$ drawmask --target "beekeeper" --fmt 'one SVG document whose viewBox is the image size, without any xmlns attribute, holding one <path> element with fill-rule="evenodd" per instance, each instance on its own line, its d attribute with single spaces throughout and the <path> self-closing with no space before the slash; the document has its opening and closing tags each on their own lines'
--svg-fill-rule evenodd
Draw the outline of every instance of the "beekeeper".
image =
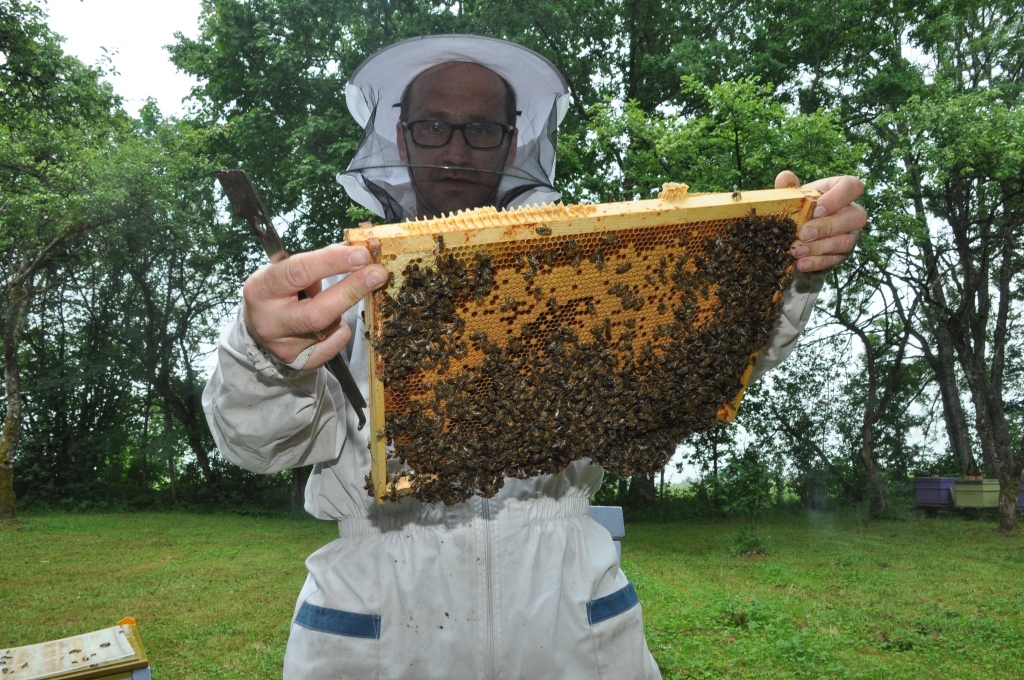
<svg viewBox="0 0 1024 680">
<path fill-rule="evenodd" d="M 246 281 L 239 311 L 220 339 L 217 363 L 202 401 L 221 455 L 247 469 L 264 474 L 312 464 L 304 506 L 314 517 L 338 522 L 339 537 L 307 558 L 308 576 L 298 598 L 284 661 L 284 677 L 290 680 L 336 678 L 659 678 L 659 671 L 646 646 L 637 592 L 621 570 L 610 534 L 587 516 L 589 497 L 601 486 L 603 471 L 586 460 L 574 462 L 563 473 L 526 480 L 509 479 L 494 499 L 475 498 L 450 508 L 411 500 L 380 505 L 363 489 L 369 465 L 368 428 L 361 430 L 334 377 L 322 365 L 341 351 L 367 398 L 368 381 L 361 299 L 384 282 L 387 274 L 362 248 L 334 245 L 261 268 Z M 348 108 L 366 132 L 351 165 L 338 179 L 351 197 L 389 222 L 487 205 L 507 207 L 555 200 L 555 132 L 570 103 L 566 81 L 546 58 L 513 43 L 480 36 L 421 37 L 390 46 L 367 59 L 353 74 L 346 90 Z M 814 219 L 805 224 L 792 250 L 800 271 L 811 272 L 836 264 L 850 252 L 865 221 L 864 211 L 852 203 L 864 186 L 848 176 L 813 183 L 822 193 Z M 783 315 L 757 365 L 757 377 L 786 358 L 810 313 L 823 276 L 802 273 L 785 299 Z M 776 186 L 796 185 L 796 176 L 784 171 Z M 306 288 L 311 299 L 296 298 Z"/>
</svg>

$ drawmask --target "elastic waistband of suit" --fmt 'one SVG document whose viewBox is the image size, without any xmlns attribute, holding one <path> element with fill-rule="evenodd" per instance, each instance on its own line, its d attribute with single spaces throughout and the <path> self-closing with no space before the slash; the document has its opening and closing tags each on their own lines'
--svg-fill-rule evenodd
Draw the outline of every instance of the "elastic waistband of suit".
<svg viewBox="0 0 1024 680">
<path fill-rule="evenodd" d="M 544 497 L 527 499 L 504 499 L 496 498 L 487 500 L 476 498 L 449 508 L 438 505 L 425 506 L 417 503 L 408 503 L 409 510 L 397 505 L 385 505 L 366 518 L 347 518 L 338 520 L 339 536 L 344 537 L 378 534 L 395 531 L 421 528 L 425 530 L 451 529 L 480 520 L 496 521 L 508 526 L 522 525 L 587 516 L 590 505 L 588 497 L 568 497 L 558 499 Z"/>
</svg>

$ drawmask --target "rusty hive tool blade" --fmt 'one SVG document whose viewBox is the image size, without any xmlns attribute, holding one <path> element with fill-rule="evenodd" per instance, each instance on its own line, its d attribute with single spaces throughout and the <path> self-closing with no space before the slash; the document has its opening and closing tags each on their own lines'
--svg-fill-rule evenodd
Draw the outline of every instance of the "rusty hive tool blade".
<svg viewBox="0 0 1024 680">
<path fill-rule="evenodd" d="M 247 221 L 259 240 L 271 262 L 278 262 L 287 258 L 288 254 L 253 184 L 243 170 L 218 170 L 215 174 L 236 214 Z M 358 418 L 358 428 L 362 429 L 367 421 L 364 412 L 367 405 L 347 365 L 340 355 L 336 355 L 327 362 L 328 368 L 337 378 L 346 398 L 356 411 Z M 299 291 L 298 295 L 299 299 L 307 299 L 306 291 Z"/>
<path fill-rule="evenodd" d="M 288 255 L 256 190 L 245 172 L 241 170 L 220 170 L 215 173 L 236 215 L 248 221 L 252 230 L 260 242 L 272 263 L 285 259 Z"/>
</svg>

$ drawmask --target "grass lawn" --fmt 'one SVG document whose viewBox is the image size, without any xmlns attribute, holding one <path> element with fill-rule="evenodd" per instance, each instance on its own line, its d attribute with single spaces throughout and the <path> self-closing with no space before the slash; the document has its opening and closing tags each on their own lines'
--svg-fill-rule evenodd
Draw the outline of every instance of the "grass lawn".
<svg viewBox="0 0 1024 680">
<path fill-rule="evenodd" d="M 644 609 L 648 642 L 666 678 L 821 678 L 1024 678 L 1024 536 L 998 536 L 992 523 L 947 518 L 863 524 L 852 516 L 807 515 L 778 518 L 764 526 L 773 539 L 771 557 L 733 558 L 727 554 L 738 525 L 726 521 L 628 525 L 623 567 L 637 587 Z M 0 647 L 22 645 L 110 626 L 126 614 L 136 617 L 157 678 L 278 678 L 295 598 L 305 577 L 304 557 L 336 536 L 335 525 L 300 517 L 257 518 L 169 513 L 126 515 L 40 515 L 0 527 Z"/>
<path fill-rule="evenodd" d="M 0 647 L 22 645 L 112 626 L 125 615 L 135 617 L 156 678 L 208 680 L 224 678 L 279 678 L 295 598 L 305 579 L 304 558 L 337 536 L 337 524 L 298 517 L 255 518 L 226 515 L 162 513 L 105 515 L 51 515 L 26 518 L 26 522 L 0 528 Z"/>
<path fill-rule="evenodd" d="M 999 536 L 992 522 L 967 521 L 953 517 L 930 520 L 909 515 L 907 521 L 862 523 L 854 516 L 804 515 L 777 519 L 762 528 L 772 539 L 771 557 L 731 558 L 727 549 L 739 531 L 735 523 L 715 522 L 628 526 L 622 567 L 635 583 L 644 609 L 646 639 L 666 678 L 1024 678 L 1024 535 Z"/>
</svg>

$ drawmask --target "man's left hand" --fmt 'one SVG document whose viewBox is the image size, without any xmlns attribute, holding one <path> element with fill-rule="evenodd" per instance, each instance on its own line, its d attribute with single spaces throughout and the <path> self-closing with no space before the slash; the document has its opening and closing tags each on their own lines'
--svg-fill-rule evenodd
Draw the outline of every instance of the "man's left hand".
<svg viewBox="0 0 1024 680">
<path fill-rule="evenodd" d="M 854 201 L 862 195 L 865 186 L 861 180 L 852 176 L 841 176 L 818 180 L 807 185 L 821 193 L 812 218 L 801 226 L 797 240 L 791 246 L 790 252 L 796 260 L 797 269 L 802 272 L 814 272 L 830 268 L 843 262 L 852 251 L 867 220 L 866 211 Z M 776 177 L 775 184 L 776 189 L 801 187 L 799 180 L 793 172 L 785 170 Z"/>
</svg>

